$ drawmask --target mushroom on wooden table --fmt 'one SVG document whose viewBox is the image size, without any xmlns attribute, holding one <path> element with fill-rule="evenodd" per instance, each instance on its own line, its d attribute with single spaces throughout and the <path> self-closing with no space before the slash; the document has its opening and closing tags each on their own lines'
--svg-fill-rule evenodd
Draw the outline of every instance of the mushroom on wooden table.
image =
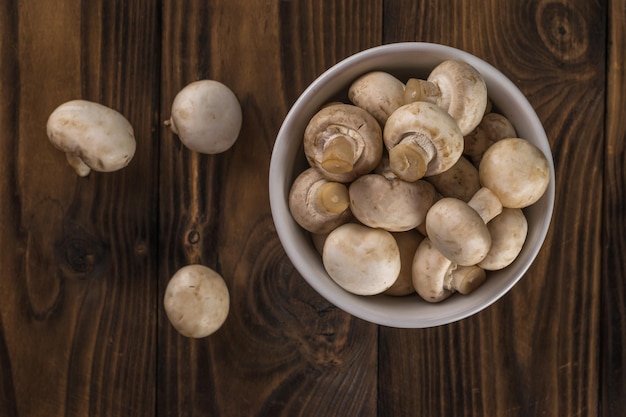
<svg viewBox="0 0 626 417">
<path fill-rule="evenodd" d="M 171 324 L 181 335 L 191 338 L 202 338 L 210 335 L 217 331 L 225 322 L 229 312 L 230 302 L 228 288 L 222 276 L 212 269 L 204 265 L 192 264 L 180 268 L 171 278 L 166 288 L 163 302 L 166 314 Z"/>
<path fill-rule="evenodd" d="M 65 153 L 67 161 L 77 174 L 82 177 L 87 176 L 91 171 L 110 172 L 115 171 L 127 166 L 133 157 L 136 149 L 136 144 L 133 128 L 129 121 L 121 114 L 115 110 L 99 103 L 83 100 L 71 100 L 60 105 L 50 114 L 46 125 L 47 135 L 52 144 Z"/>
<path fill-rule="evenodd" d="M 224 152 L 234 145 L 239 135 L 242 124 L 242 113 L 241 106 L 235 94 L 224 84 L 215 80 L 198 80 L 187 85 L 177 93 L 173 101 L 171 109 L 171 117 L 165 123 L 179 138 L 184 145 L 191 150 L 206 154 L 215 154 Z"/>
</svg>

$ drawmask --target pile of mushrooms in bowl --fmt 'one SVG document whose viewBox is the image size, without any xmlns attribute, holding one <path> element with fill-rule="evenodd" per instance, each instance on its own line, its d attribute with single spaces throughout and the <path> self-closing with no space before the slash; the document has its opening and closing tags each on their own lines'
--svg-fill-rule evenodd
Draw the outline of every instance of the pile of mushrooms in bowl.
<svg viewBox="0 0 626 417">
<path fill-rule="evenodd" d="M 352 55 L 324 72 L 302 93 L 287 115 L 277 137 L 271 158 L 269 182 L 271 211 L 278 235 L 289 259 L 308 284 L 331 303 L 356 317 L 381 325 L 403 328 L 422 328 L 450 323 L 477 313 L 499 299 L 526 273 L 542 246 L 550 224 L 554 202 L 554 167 L 549 143 L 541 123 L 529 102 L 514 84 L 490 64 L 466 52 L 443 45 L 417 42 L 383 45 Z"/>
</svg>

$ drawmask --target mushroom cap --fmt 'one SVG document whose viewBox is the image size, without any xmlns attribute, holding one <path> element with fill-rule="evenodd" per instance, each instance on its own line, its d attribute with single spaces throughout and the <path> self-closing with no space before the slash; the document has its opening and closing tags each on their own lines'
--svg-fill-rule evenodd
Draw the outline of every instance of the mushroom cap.
<svg viewBox="0 0 626 417">
<path fill-rule="evenodd" d="M 302 172 L 293 182 L 289 195 L 289 209 L 296 222 L 307 231 L 314 233 L 327 233 L 338 226 L 351 220 L 352 215 L 349 209 L 349 196 L 347 187 L 342 183 L 332 182 L 323 177 L 321 173 L 315 168 L 311 167 Z M 330 210 L 320 202 L 322 193 L 326 194 L 324 198 L 332 200 L 330 204 L 335 205 Z M 341 202 L 345 200 L 345 207 Z"/>
<path fill-rule="evenodd" d="M 401 269 L 398 277 L 394 284 L 383 293 L 387 295 L 400 296 L 409 295 L 415 293 L 415 289 L 413 285 L 412 274 L 412 265 L 414 256 L 418 246 L 425 237 L 415 229 L 413 230 L 392 233 L 399 247 L 401 263 Z"/>
<path fill-rule="evenodd" d="M 203 265 L 194 264 L 182 267 L 172 276 L 166 288 L 164 298 L 164 308 L 168 318 L 173 327 L 184 336 L 192 338 L 200 338 L 208 336 L 218 330 L 226 320 L 230 305 L 228 288 L 222 277 L 215 271 Z"/>
<path fill-rule="evenodd" d="M 446 288 L 446 283 L 450 278 L 451 271 L 455 269 L 456 265 L 450 259 L 446 257 L 436 248 L 428 237 L 422 240 L 415 253 L 412 264 L 412 282 L 415 289 L 421 298 L 429 302 L 439 302 L 449 297 L 454 292 Z"/>
<path fill-rule="evenodd" d="M 402 142 L 408 140 L 413 140 L 430 149 L 431 157 L 424 175 L 429 176 L 438 174 L 445 171 L 454 165 L 462 155 L 464 143 L 463 136 L 456 123 L 448 114 L 435 104 L 418 101 L 401 106 L 388 119 L 383 132 L 384 145 L 390 150 Z"/>
<path fill-rule="evenodd" d="M 310 165 L 318 168 L 327 179 L 340 182 L 349 182 L 375 168 L 379 162 L 383 151 L 381 127 L 373 116 L 363 109 L 354 105 L 339 103 L 323 107 L 310 120 L 305 130 L 303 141 L 305 155 Z M 332 173 L 322 167 L 325 147 L 331 140 L 338 136 L 346 138 L 353 143 L 353 153 L 351 157 L 353 164 L 351 171 L 343 173 Z"/>
<path fill-rule="evenodd" d="M 479 167 L 479 178 L 483 186 L 488 188 L 497 195 L 504 207 L 515 208 L 524 208 L 538 201 L 547 189 L 550 179 L 549 163 L 544 154 L 533 144 L 527 140 L 519 138 L 506 138 L 492 144 L 484 154 Z"/>
<path fill-rule="evenodd" d="M 492 238 L 492 245 L 487 255 L 478 265 L 482 268 L 488 270 L 497 270 L 502 269 L 511 264 L 517 257 L 521 251 L 527 236 L 528 228 L 527 220 L 521 209 L 513 208 L 504 208 L 501 213 L 490 221 L 487 226 Z"/>
<path fill-rule="evenodd" d="M 472 197 L 480 188 L 480 183 L 478 173 L 478 169 L 465 157 L 461 156 L 455 164 L 447 170 L 439 174 L 433 175 L 425 178 L 425 180 L 432 184 L 443 197 L 452 197 L 457 198 L 463 201 L 468 202 Z"/>
<path fill-rule="evenodd" d="M 395 178 L 388 179 L 382 175 L 373 173 L 361 176 L 349 185 L 350 208 L 354 216 L 362 223 L 370 227 L 384 229 L 388 231 L 397 232 L 413 229 L 423 222 L 429 209 L 436 199 L 436 192 L 433 186 L 426 181 L 420 180 L 413 182 L 408 182 Z"/>
<path fill-rule="evenodd" d="M 491 236 L 484 222 L 478 213 L 466 203 L 456 198 L 445 197 L 433 204 L 426 217 L 426 228 L 428 236 L 436 248 L 445 256 L 459 265 L 473 265 L 478 263 L 486 257 L 491 245 Z"/>
<path fill-rule="evenodd" d="M 240 103 L 234 93 L 223 83 L 213 80 L 199 80 L 186 85 L 175 97 L 172 104 L 170 121 L 166 122 L 186 147 L 194 151 L 206 154 L 215 154 L 223 152 L 230 148 L 237 141 L 242 125 L 242 112 Z"/>
<path fill-rule="evenodd" d="M 331 278 L 341 287 L 351 293 L 359 295 L 375 295 L 383 292 L 393 285 L 397 279 L 401 269 L 401 264 L 399 248 L 392 234 L 381 229 L 374 229 L 363 225 L 352 223 L 347 223 L 330 232 L 325 241 L 322 258 L 324 267 Z"/>
<path fill-rule="evenodd" d="M 475 129 L 464 137 L 464 153 L 474 164 L 479 165 L 483 155 L 487 148 L 500 139 L 516 137 L 517 133 L 511 122 L 504 116 L 500 114 L 491 112 L 484 115 L 483 119 Z"/>
<path fill-rule="evenodd" d="M 82 176 L 87 175 L 91 169 L 103 172 L 109 172 L 118 170 L 128 165 L 135 153 L 136 145 L 133 128 L 127 119 L 117 111 L 98 103 L 84 100 L 73 100 L 64 103 L 57 107 L 49 116 L 46 127 L 48 138 L 55 147 L 66 153 L 68 160 L 74 168 L 82 166 L 83 170 L 77 173 Z"/>
<path fill-rule="evenodd" d="M 486 109 L 488 100 L 486 83 L 480 73 L 472 66 L 464 61 L 452 60 L 445 60 L 432 70 L 427 80 L 437 86 L 441 92 L 436 104 L 449 113 L 456 122 L 463 135 L 469 134 L 473 129 L 477 127 L 482 119 Z"/>
<path fill-rule="evenodd" d="M 351 102 L 372 114 L 381 125 L 384 125 L 391 113 L 404 104 L 404 83 L 389 73 L 381 71 L 374 71 L 365 74 L 355 80 L 348 89 L 348 96 Z"/>
</svg>

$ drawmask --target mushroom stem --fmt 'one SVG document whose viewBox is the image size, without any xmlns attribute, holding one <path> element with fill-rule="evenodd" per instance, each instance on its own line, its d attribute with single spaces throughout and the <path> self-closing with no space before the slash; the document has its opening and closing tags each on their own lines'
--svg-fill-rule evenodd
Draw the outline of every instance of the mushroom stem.
<svg viewBox="0 0 626 417">
<path fill-rule="evenodd" d="M 408 136 L 395 146 L 389 150 L 389 160 L 391 169 L 397 176 L 403 180 L 411 182 L 421 179 L 426 173 L 429 163 L 432 159 L 435 152 L 433 145 L 429 140 L 420 140 L 420 136 L 415 135 Z"/>
<path fill-rule="evenodd" d="M 326 141 L 324 146 L 322 160 L 321 164 L 323 169 L 334 174 L 343 174 L 349 172 L 353 169 L 355 154 L 355 145 L 353 139 L 345 135 L 339 134 Z"/>
<path fill-rule="evenodd" d="M 502 203 L 495 193 L 486 187 L 481 187 L 468 202 L 468 205 L 478 213 L 485 223 L 487 223 L 502 212 L 503 207 Z"/>
<path fill-rule="evenodd" d="M 171 130 L 174 134 L 178 135 L 178 130 L 174 121 L 173 118 L 167 119 L 169 120 L 164 121 L 164 125 L 169 128 L 171 129 Z"/>
<path fill-rule="evenodd" d="M 383 136 L 383 141 L 390 154 L 390 169 L 403 180 L 410 182 L 420 179 L 420 175 L 427 176 L 435 175 L 447 170 L 455 164 L 462 155 L 463 143 L 463 137 L 454 119 L 441 108 L 432 103 L 419 101 L 403 105 L 390 115 L 384 127 Z M 401 147 L 393 151 L 397 146 Z M 405 171 L 408 175 L 402 175 Z"/>
<path fill-rule="evenodd" d="M 91 168 L 78 156 L 74 154 L 68 152 L 66 154 L 66 158 L 69 165 L 73 168 L 77 175 L 83 177 L 87 176 L 91 172 Z"/>
<path fill-rule="evenodd" d="M 349 195 L 347 187 L 344 184 L 336 182 L 327 182 L 317 190 L 316 201 L 320 208 L 331 214 L 339 214 L 345 211 L 349 206 Z"/>
<path fill-rule="evenodd" d="M 289 192 L 289 209 L 294 219 L 301 227 L 310 232 L 322 234 L 327 233 L 351 219 L 352 215 L 349 206 L 349 199 L 347 186 L 324 178 L 318 168 L 310 167 L 296 177 Z"/>
<path fill-rule="evenodd" d="M 413 78 L 407 81 L 404 94 L 404 103 L 407 104 L 417 101 L 426 101 L 437 105 L 437 100 L 441 95 L 441 91 L 437 85 L 431 82 L 424 80 Z"/>
<path fill-rule="evenodd" d="M 482 268 L 475 265 L 469 266 L 459 266 L 450 273 L 446 287 L 449 291 L 457 291 L 460 293 L 465 295 L 470 293 L 484 283 L 486 279 L 486 271 Z"/>
</svg>

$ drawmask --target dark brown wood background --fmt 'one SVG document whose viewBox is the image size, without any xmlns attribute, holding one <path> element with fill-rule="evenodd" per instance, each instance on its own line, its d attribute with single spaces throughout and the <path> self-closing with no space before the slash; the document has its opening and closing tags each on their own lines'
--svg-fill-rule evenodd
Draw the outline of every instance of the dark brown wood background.
<svg viewBox="0 0 626 417">
<path fill-rule="evenodd" d="M 444 0 L 209 0 L 4 0 L 0 6 L 0 417 L 112 416 L 500 416 L 626 416 L 626 272 L 625 171 L 626 91 L 626 2 L 622 0 Z M 398 41 L 431 41 L 458 47 L 487 60 L 512 79 L 527 96 L 545 125 L 553 151 L 557 177 L 555 214 L 547 240 L 535 264 L 517 286 L 490 308 L 461 322 L 430 329 L 402 330 L 376 326 L 347 315 L 321 298 L 300 277 L 287 258 L 276 235 L 270 213 L 267 182 L 271 150 L 284 115 L 309 82 L 337 61 L 365 48 Z M 121 171 L 78 178 L 45 137 L 46 118 L 57 105 L 74 97 L 97 101 L 120 110 L 134 125 L 139 148 L 131 164 Z M 237 144 L 224 154 L 210 156 L 191 153 L 163 125 L 174 95 L 185 83 L 211 77 L 231 86 L 243 105 L 244 124 Z M 168 324 L 161 301 L 169 276 L 187 263 L 202 263 L 221 271 L 231 290 L 231 312 L 223 328 L 207 339 L 192 340 L 181 337 Z"/>
</svg>

